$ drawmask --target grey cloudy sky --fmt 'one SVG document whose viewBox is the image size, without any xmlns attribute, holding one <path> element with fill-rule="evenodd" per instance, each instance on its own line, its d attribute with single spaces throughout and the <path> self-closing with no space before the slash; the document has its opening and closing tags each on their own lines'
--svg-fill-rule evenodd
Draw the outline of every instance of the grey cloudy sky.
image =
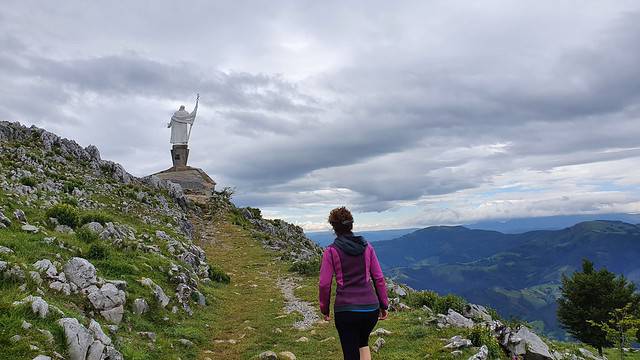
<svg viewBox="0 0 640 360">
<path fill-rule="evenodd" d="M 190 164 L 203 168 L 223 186 L 236 187 L 236 203 L 263 208 L 265 215 L 285 218 L 309 229 L 324 229 L 327 210 L 343 204 L 354 208 L 360 229 L 465 223 L 483 219 L 599 212 L 640 212 L 640 6 L 637 1 L 351 1 L 183 1 L 115 1 L 104 3 L 81 1 L 5 1 L 0 14 L 0 119 L 38 125 L 85 145 L 97 144 L 104 157 L 119 162 L 139 177 L 170 167 L 167 121 L 181 103 L 191 109 L 196 91 L 202 95 L 199 115 L 192 136 Z"/>
</svg>

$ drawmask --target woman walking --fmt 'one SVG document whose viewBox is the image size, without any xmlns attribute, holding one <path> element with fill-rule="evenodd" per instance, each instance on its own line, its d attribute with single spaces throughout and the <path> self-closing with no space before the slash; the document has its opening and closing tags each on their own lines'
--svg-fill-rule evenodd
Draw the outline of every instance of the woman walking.
<svg viewBox="0 0 640 360">
<path fill-rule="evenodd" d="M 331 210 L 328 221 L 332 226 L 336 235 L 334 242 L 325 249 L 320 270 L 319 291 L 319 298 L 320 310 L 326 321 L 330 321 L 330 305 L 332 280 L 335 275 L 337 285 L 334 309 L 335 323 L 339 336 L 343 353 L 345 360 L 371 360 L 371 355 L 368 343 L 369 336 L 379 319 L 383 320 L 387 318 L 388 299 L 384 277 L 373 247 L 365 241 L 363 237 L 352 234 L 353 218 L 349 210 L 343 207 Z"/>
</svg>

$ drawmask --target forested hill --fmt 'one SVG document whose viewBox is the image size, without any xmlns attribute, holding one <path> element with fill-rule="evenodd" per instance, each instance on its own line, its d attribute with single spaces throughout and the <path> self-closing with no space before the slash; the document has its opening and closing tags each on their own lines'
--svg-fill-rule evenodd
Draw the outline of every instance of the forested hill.
<svg viewBox="0 0 640 360">
<path fill-rule="evenodd" d="M 555 318 L 556 299 L 562 274 L 568 274 L 580 268 L 583 258 L 591 259 L 598 267 L 605 267 L 611 271 L 625 276 L 636 283 L 640 283 L 640 226 L 618 221 L 587 221 L 562 230 L 548 231 L 533 231 L 520 234 L 504 234 L 496 231 L 474 230 L 463 227 L 431 227 L 419 230 L 393 240 L 376 243 L 376 250 L 384 268 L 392 272 L 402 281 L 418 289 L 431 289 L 441 293 L 457 293 L 475 302 L 491 305 L 505 316 L 516 316 L 543 324 L 547 333 L 562 337 Z"/>
</svg>

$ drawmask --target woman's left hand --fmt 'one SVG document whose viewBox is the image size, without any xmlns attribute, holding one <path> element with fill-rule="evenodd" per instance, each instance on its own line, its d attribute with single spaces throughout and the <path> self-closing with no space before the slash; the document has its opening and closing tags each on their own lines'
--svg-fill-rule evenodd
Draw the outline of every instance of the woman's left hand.
<svg viewBox="0 0 640 360">
<path fill-rule="evenodd" d="M 388 316 L 388 314 L 387 310 L 383 309 L 380 309 L 379 320 L 386 320 Z"/>
</svg>

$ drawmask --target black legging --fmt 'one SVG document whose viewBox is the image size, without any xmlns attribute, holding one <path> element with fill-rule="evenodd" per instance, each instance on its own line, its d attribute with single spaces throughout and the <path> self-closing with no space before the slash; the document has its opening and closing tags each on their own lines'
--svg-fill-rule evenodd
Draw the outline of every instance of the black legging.
<svg viewBox="0 0 640 360">
<path fill-rule="evenodd" d="M 345 360 L 360 360 L 359 348 L 368 346 L 368 340 L 371 332 L 377 323 L 379 314 L 379 310 L 374 311 L 360 312 L 349 311 L 339 312 L 335 313 L 335 323 L 339 336 L 344 357 Z"/>
</svg>

